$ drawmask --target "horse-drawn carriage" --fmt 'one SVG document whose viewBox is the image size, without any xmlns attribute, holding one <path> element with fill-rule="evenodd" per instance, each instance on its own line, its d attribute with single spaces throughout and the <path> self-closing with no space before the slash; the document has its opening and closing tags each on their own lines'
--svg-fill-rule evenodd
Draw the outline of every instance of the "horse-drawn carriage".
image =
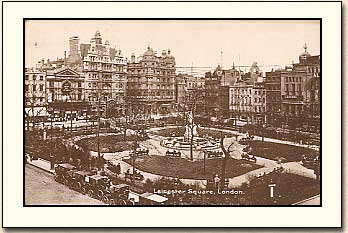
<svg viewBox="0 0 348 233">
<path fill-rule="evenodd" d="M 144 148 L 137 148 L 134 153 L 134 151 L 130 151 L 129 155 L 132 156 L 134 156 L 139 157 L 144 156 L 149 154 L 149 150 Z"/>
<path fill-rule="evenodd" d="M 70 186 L 71 181 L 73 176 L 73 172 L 76 171 L 76 167 L 68 163 L 63 163 L 61 164 L 57 164 L 55 167 L 55 171 L 54 180 L 58 182 L 67 185 L 65 186 Z"/>
<path fill-rule="evenodd" d="M 303 155 L 302 158 L 302 165 L 305 167 L 312 169 L 314 169 L 315 165 L 320 163 L 320 157 L 317 155 Z"/>
<path fill-rule="evenodd" d="M 125 173 L 125 180 L 130 179 L 130 181 L 133 177 L 134 180 L 140 180 L 140 181 L 144 179 L 144 176 L 139 172 L 135 170 L 133 175 L 132 172 L 131 174 L 129 170 L 128 169 Z"/>
<path fill-rule="evenodd" d="M 96 171 L 95 172 L 91 171 L 75 171 L 73 174 L 73 176 L 71 182 L 71 188 L 84 194 L 86 193 L 86 177 L 90 176 L 95 175 Z"/>
<path fill-rule="evenodd" d="M 181 152 L 174 149 L 168 149 L 166 152 L 166 156 L 171 157 L 179 157 L 180 159 L 181 155 Z"/>
<path fill-rule="evenodd" d="M 257 160 L 255 156 L 248 153 L 245 153 L 245 152 L 241 154 L 241 159 L 244 160 L 256 163 L 257 161 Z"/>
<path fill-rule="evenodd" d="M 112 185 L 108 187 L 105 191 L 104 195 L 102 199 L 103 202 L 110 205 L 124 205 L 131 204 L 129 201 L 129 186 L 125 184 L 120 184 L 118 185 Z"/>
<path fill-rule="evenodd" d="M 208 151 L 207 156 L 207 158 L 221 158 L 223 156 L 223 152 L 219 151 Z"/>
<path fill-rule="evenodd" d="M 92 175 L 94 176 L 89 176 L 85 177 L 85 182 L 84 191 L 87 192 L 88 196 L 102 200 L 103 197 L 106 190 L 111 184 L 110 179 L 106 176 L 96 175 Z"/>
<path fill-rule="evenodd" d="M 251 136 L 247 135 L 247 136 L 240 139 L 239 142 L 239 143 L 243 145 L 247 145 L 254 140 L 254 136 Z"/>
</svg>

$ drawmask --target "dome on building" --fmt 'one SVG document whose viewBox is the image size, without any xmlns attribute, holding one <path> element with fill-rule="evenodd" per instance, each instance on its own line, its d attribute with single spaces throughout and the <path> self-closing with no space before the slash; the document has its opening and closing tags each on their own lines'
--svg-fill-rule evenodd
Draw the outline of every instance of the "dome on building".
<svg viewBox="0 0 348 233">
<path fill-rule="evenodd" d="M 152 48 L 151 49 L 149 45 L 147 48 L 147 51 L 143 54 L 145 58 L 145 56 L 155 56 L 155 54 Z"/>
<path fill-rule="evenodd" d="M 308 48 L 306 42 L 303 47 L 305 51 L 303 53 L 302 52 L 300 56 L 300 60 L 303 59 L 307 59 L 305 58 L 312 56 L 308 53 L 307 48 Z"/>
<path fill-rule="evenodd" d="M 101 37 L 101 33 L 97 30 L 95 34 L 95 37 Z"/>
<path fill-rule="evenodd" d="M 174 59 L 174 57 L 171 53 L 170 49 L 168 49 L 168 52 L 166 57 L 172 59 Z"/>
</svg>

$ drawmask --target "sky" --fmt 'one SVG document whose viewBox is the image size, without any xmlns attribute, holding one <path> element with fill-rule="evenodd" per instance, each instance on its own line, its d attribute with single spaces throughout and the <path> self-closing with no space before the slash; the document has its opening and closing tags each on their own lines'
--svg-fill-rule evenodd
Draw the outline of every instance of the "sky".
<svg viewBox="0 0 348 233">
<path fill-rule="evenodd" d="M 64 57 L 64 51 L 69 51 L 69 37 L 79 36 L 81 43 L 88 43 L 97 30 L 100 31 L 103 41 L 108 40 L 112 46 L 122 50 L 123 55 L 129 58 L 133 52 L 137 57 L 143 54 L 148 46 L 152 47 L 159 54 L 164 50 L 170 49 L 173 56 L 175 56 L 177 67 L 187 67 L 177 69 L 196 73 L 200 73 L 213 68 L 198 68 L 202 67 L 215 67 L 221 63 L 224 69 L 232 67 L 233 63 L 237 66 L 250 66 L 255 60 L 263 71 L 267 71 L 278 66 L 284 67 L 286 65 L 298 62 L 298 57 L 304 50 L 303 46 L 306 42 L 310 55 L 320 55 L 320 22 L 312 20 L 194 20 L 70 20 L 28 20 L 25 25 L 25 31 L 26 67 L 32 67 L 43 58 L 53 60 Z M 190 66 L 197 67 L 191 70 Z"/>
</svg>

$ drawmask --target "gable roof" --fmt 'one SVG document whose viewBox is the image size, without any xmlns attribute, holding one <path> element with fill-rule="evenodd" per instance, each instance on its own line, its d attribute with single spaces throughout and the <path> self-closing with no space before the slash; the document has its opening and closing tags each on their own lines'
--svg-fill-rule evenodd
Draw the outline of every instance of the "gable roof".
<svg viewBox="0 0 348 233">
<path fill-rule="evenodd" d="M 76 76 L 74 77 L 79 76 L 77 77 L 81 76 L 75 71 L 67 67 L 63 67 L 61 68 L 56 70 L 54 74 L 56 75 L 54 76 Z"/>
</svg>

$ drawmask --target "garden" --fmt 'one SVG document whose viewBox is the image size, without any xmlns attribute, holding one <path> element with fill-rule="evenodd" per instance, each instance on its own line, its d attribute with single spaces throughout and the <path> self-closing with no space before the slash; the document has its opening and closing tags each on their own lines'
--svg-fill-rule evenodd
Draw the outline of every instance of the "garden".
<svg viewBox="0 0 348 233">
<path fill-rule="evenodd" d="M 222 158 L 210 159 L 206 159 L 205 164 L 205 173 L 204 170 L 204 160 L 191 161 L 186 159 L 180 158 L 171 158 L 163 156 L 143 156 L 142 158 L 138 158 L 135 162 L 135 167 L 140 170 L 154 174 L 163 176 L 176 177 L 188 179 L 200 179 L 213 178 L 216 174 L 220 174 L 222 169 Z M 232 178 L 244 174 L 248 172 L 262 167 L 262 166 L 249 162 L 231 158 L 227 160 L 226 167 L 226 178 Z M 132 159 L 126 159 L 125 162 L 132 164 Z"/>
<path fill-rule="evenodd" d="M 121 152 L 127 150 L 131 150 L 134 146 L 135 141 L 140 138 L 133 135 L 131 136 L 126 136 L 126 138 L 125 139 L 123 134 L 119 134 L 115 135 L 101 136 L 99 137 L 100 141 L 100 145 L 99 147 L 103 152 L 108 153 Z M 92 138 L 87 138 L 79 140 L 77 143 L 78 145 L 91 151 L 98 151 L 97 141 L 97 137 L 90 137 Z"/>
<path fill-rule="evenodd" d="M 291 145 L 278 143 L 257 141 L 253 140 L 248 143 L 251 147 L 251 154 L 252 154 L 258 157 L 261 157 L 273 160 L 277 160 L 281 158 L 283 162 L 288 162 L 299 161 L 302 159 L 302 155 L 316 154 L 320 153 L 312 149 Z"/>
</svg>

